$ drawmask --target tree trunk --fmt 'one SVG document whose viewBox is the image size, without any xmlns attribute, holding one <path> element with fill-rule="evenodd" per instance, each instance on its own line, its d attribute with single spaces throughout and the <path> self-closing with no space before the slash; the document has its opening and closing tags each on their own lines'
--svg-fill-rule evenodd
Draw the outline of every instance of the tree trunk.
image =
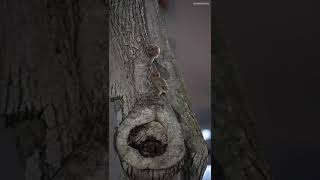
<svg viewBox="0 0 320 180">
<path fill-rule="evenodd" d="M 213 173 L 216 180 L 271 180 L 272 178 L 269 168 L 262 152 L 262 148 L 258 145 L 256 136 L 255 135 L 255 124 L 253 115 L 249 108 L 244 90 L 240 85 L 239 74 L 237 71 L 236 62 L 231 53 L 226 43 L 223 39 L 223 34 L 217 26 L 217 21 L 214 21 L 213 28 L 213 55 L 214 59 L 213 86 L 213 103 L 214 126 L 213 130 L 214 134 L 213 149 L 214 163 L 214 169 Z M 212 17 L 216 20 L 217 17 Z"/>
<path fill-rule="evenodd" d="M 170 49 L 165 29 L 160 17 L 157 0 L 110 0 L 109 35 L 109 45 L 110 89 L 109 94 L 115 118 L 109 120 L 118 122 L 114 138 L 114 144 L 126 179 L 173 179 L 196 180 L 201 179 L 207 160 L 208 152 L 196 119 L 191 109 L 191 105 L 181 75 L 177 69 L 176 62 Z M 151 81 L 151 75 L 155 72 L 159 72 L 161 77 L 167 82 L 168 91 L 165 95 L 159 96 L 155 93 L 155 87 Z M 149 44 L 157 44 L 161 50 L 159 57 L 152 64 L 146 50 Z"/>
<path fill-rule="evenodd" d="M 108 74 L 106 68 L 108 64 L 107 50 L 104 45 L 108 41 L 107 6 L 105 2 L 96 0 L 49 0 L 45 1 L 35 0 L 26 1 L 14 0 L 2 0 L 0 6 L 1 60 L 0 95 L 1 121 L 5 122 L 6 128 L 10 128 L 16 137 L 16 147 L 24 172 L 25 180 L 61 180 L 108 179 L 108 104 L 106 91 Z"/>
</svg>

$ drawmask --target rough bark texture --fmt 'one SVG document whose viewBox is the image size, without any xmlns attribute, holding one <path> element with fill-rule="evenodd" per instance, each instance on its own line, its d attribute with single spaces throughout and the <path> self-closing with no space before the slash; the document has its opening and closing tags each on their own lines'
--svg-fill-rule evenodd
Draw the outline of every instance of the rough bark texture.
<svg viewBox="0 0 320 180">
<path fill-rule="evenodd" d="M 272 178 L 269 168 L 263 156 L 262 149 L 257 143 L 257 139 L 255 136 L 255 124 L 253 115 L 249 108 L 244 90 L 240 85 L 239 74 L 237 71 L 236 62 L 222 37 L 223 36 L 217 27 L 217 22 L 214 22 L 213 27 L 213 55 L 214 59 L 213 92 L 213 103 L 214 126 L 213 130 L 214 134 L 213 149 L 213 154 L 214 158 L 213 165 L 214 170 L 213 173 L 214 178 L 218 180 L 271 180 Z"/>
<path fill-rule="evenodd" d="M 105 2 L 96 0 L 49 0 L 45 1 L 35 0 L 26 1 L 14 0 L 2 0 L 0 6 L 0 33 L 1 47 L 0 60 L 1 74 L 0 105 L 1 121 L 5 122 L 6 128 L 12 129 L 16 136 L 16 147 L 19 153 L 19 157 L 24 170 L 24 177 L 28 180 L 62 180 L 107 179 L 108 161 L 108 103 L 105 88 L 109 84 L 106 80 L 108 75 L 106 67 L 108 62 L 107 50 L 104 45 L 108 41 L 107 6 Z"/>
<path fill-rule="evenodd" d="M 208 152 L 196 119 L 191 109 L 191 104 L 187 95 L 181 75 L 178 71 L 173 55 L 169 47 L 167 36 L 159 14 L 159 8 L 156 0 L 110 0 L 110 15 L 109 19 L 110 33 L 109 49 L 110 69 L 110 88 L 109 95 L 117 117 L 111 121 L 116 121 L 119 125 L 115 134 L 115 146 L 123 169 L 128 179 L 189 179 L 194 180 L 201 179 L 207 160 Z M 169 90 L 165 96 L 158 97 L 155 92 L 155 88 L 151 82 L 151 72 L 159 71 L 162 77 L 166 80 Z M 146 46 L 151 43 L 156 43 L 161 49 L 160 55 L 151 66 L 150 59 L 145 52 Z"/>
</svg>

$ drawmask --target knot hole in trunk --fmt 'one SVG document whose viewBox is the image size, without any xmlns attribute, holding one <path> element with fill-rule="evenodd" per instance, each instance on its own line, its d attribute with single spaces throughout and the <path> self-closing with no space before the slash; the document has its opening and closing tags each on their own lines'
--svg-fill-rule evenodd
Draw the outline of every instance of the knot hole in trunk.
<svg viewBox="0 0 320 180">
<path fill-rule="evenodd" d="M 128 139 L 128 145 L 135 149 L 137 149 L 142 156 L 147 157 L 154 157 L 163 155 L 165 152 L 168 144 L 167 141 L 167 136 L 166 129 L 163 125 L 158 122 L 154 121 L 148 123 L 138 126 L 137 126 L 130 130 L 129 136 Z"/>
</svg>

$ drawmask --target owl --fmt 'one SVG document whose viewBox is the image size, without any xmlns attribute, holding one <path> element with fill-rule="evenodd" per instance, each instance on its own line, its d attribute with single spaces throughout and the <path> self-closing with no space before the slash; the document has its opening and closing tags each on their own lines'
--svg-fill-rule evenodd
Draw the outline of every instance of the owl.
<svg viewBox="0 0 320 180">
<path fill-rule="evenodd" d="M 160 96 L 163 94 L 166 94 L 168 90 L 168 86 L 166 82 L 163 78 L 160 77 L 160 73 L 158 72 L 154 72 L 156 73 L 152 73 L 151 78 L 151 80 L 156 89 L 157 95 Z"/>
<path fill-rule="evenodd" d="M 151 58 L 150 63 L 151 64 L 153 63 L 155 59 L 159 56 L 160 52 L 160 47 L 158 45 L 154 44 L 149 44 L 146 48 L 146 53 L 149 58 Z"/>
</svg>

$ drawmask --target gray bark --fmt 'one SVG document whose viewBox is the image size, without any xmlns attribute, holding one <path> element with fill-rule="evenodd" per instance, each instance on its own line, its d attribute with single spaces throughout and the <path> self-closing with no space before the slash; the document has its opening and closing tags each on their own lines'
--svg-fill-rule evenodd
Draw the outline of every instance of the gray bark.
<svg viewBox="0 0 320 180">
<path fill-rule="evenodd" d="M 104 89 L 108 85 L 107 78 L 108 74 L 106 68 L 108 62 L 107 50 L 102 44 L 108 41 L 108 25 L 106 19 L 108 9 L 105 2 L 96 0 L 49 0 L 45 1 L 33 0 L 28 1 L 12 0 L 3 0 L 0 5 L 0 14 L 1 50 L 0 105 L 1 121 L 5 122 L 6 128 L 10 128 L 16 137 L 16 146 L 19 158 L 23 166 L 24 178 L 28 180 L 63 180 L 108 179 L 108 106 L 107 95 Z"/>
<path fill-rule="evenodd" d="M 244 89 L 241 85 L 237 65 L 238 62 L 233 57 L 227 44 L 223 38 L 223 34 L 217 26 L 217 22 L 215 20 L 213 32 L 214 36 L 213 43 L 214 70 L 213 75 L 213 99 L 212 103 L 213 107 L 214 125 L 213 131 L 214 133 L 213 149 L 214 162 L 213 160 L 214 178 L 221 180 L 269 180 L 273 179 L 268 165 L 264 156 L 262 147 L 258 144 L 255 129 L 255 120 L 253 114 L 247 101 L 247 96 Z"/>
<path fill-rule="evenodd" d="M 192 180 L 201 179 L 207 161 L 208 151 L 204 141 L 196 119 L 191 109 L 191 104 L 188 97 L 182 77 L 177 68 L 175 60 L 169 46 L 163 23 L 160 17 L 158 4 L 156 0 L 135 0 L 131 1 L 121 0 L 110 0 L 109 43 L 110 90 L 109 94 L 116 118 L 110 120 L 117 122 L 118 126 L 115 133 L 115 148 L 119 158 L 126 179 L 190 179 Z M 151 81 L 151 72 L 159 71 L 162 77 L 166 80 L 169 89 L 167 95 L 159 97 L 154 93 L 155 89 Z M 160 56 L 150 66 L 150 59 L 145 52 L 146 46 L 151 43 L 157 44 L 161 49 Z M 151 156 L 147 156 L 152 153 L 152 148 L 156 152 Z"/>
</svg>

